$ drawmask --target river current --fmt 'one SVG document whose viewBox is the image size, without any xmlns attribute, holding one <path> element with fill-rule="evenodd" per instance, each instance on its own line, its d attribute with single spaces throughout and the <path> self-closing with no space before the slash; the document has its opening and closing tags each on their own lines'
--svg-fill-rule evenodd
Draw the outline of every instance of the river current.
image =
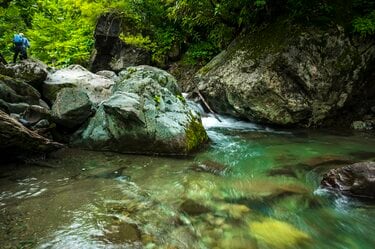
<svg viewBox="0 0 375 249">
<path fill-rule="evenodd" d="M 224 117 L 221 122 L 212 117 L 204 117 L 203 121 L 209 135 L 211 142 L 204 150 L 190 157 L 182 158 L 154 157 L 67 149 L 54 153 L 43 159 L 31 159 L 23 164 L 2 165 L 0 169 L 0 248 L 51 248 L 55 249 L 128 248 L 215 248 L 282 249 L 286 248 L 317 249 L 375 249 L 375 209 L 373 203 L 367 203 L 326 192 L 318 187 L 322 176 L 329 169 L 365 160 L 375 160 L 375 135 L 370 133 L 354 133 L 350 131 L 282 130 L 273 129 Z"/>
</svg>

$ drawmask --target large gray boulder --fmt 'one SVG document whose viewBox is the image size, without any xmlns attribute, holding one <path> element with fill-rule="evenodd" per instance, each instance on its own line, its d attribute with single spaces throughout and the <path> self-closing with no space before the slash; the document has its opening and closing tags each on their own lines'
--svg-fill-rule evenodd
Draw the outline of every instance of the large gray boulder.
<svg viewBox="0 0 375 249">
<path fill-rule="evenodd" d="M 47 99 L 52 103 L 54 103 L 56 98 L 59 91 L 65 88 L 76 88 L 83 91 L 88 94 L 89 98 L 92 103 L 97 104 L 104 100 L 108 99 L 111 94 L 111 89 L 114 84 L 114 81 L 103 76 L 97 75 L 92 73 L 83 67 L 79 65 L 71 65 L 71 66 L 57 71 L 49 75 L 44 83 L 43 88 L 43 96 Z"/>
<path fill-rule="evenodd" d="M 61 148 L 62 146 L 61 144 L 54 142 L 46 138 L 41 136 L 25 127 L 15 119 L 11 118 L 8 114 L 0 110 L 0 154 L 2 157 L 17 156 L 24 154 L 46 153 Z"/>
<path fill-rule="evenodd" d="M 32 59 L 24 60 L 16 64 L 9 64 L 5 65 L 0 63 L 0 74 L 8 76 L 22 81 L 30 85 L 39 90 L 41 90 L 43 82 L 47 77 L 48 73 L 48 69 L 46 65 L 39 61 Z"/>
<path fill-rule="evenodd" d="M 199 90 L 216 112 L 234 115 L 254 121 L 280 125 L 318 126 L 324 124 L 357 97 L 364 98 L 366 93 L 363 78 L 370 70 L 375 57 L 375 46 L 373 41 L 359 41 L 345 34 L 340 27 L 326 31 L 297 26 L 287 22 L 279 21 L 266 28 L 252 32 L 244 33 L 225 50 L 199 71 L 195 79 Z M 358 95 L 359 90 L 363 93 Z"/>
<path fill-rule="evenodd" d="M 184 155 L 194 150 L 207 141 L 207 135 L 201 123 L 200 117 L 188 107 L 178 89 L 175 79 L 165 71 L 147 66 L 129 67 L 119 74 L 119 80 L 113 88 L 113 93 L 109 99 L 101 103 L 94 117 L 89 120 L 85 127 L 76 133 L 73 141 L 74 145 L 96 150 L 106 150 L 124 153 L 158 154 L 175 155 Z"/>
<path fill-rule="evenodd" d="M 39 92 L 34 88 L 28 84 L 27 84 L 22 81 L 6 76 L 0 74 L 0 99 L 4 100 L 5 102 L 12 103 L 19 103 L 38 104 L 39 102 L 40 97 L 41 97 Z"/>
<path fill-rule="evenodd" d="M 65 88 L 60 91 L 57 96 L 55 102 L 52 107 L 52 117 L 55 122 L 65 127 L 70 128 L 74 128 L 84 123 L 92 113 L 92 104 L 88 96 L 84 91 L 74 88 Z"/>
<path fill-rule="evenodd" d="M 340 168 L 331 170 L 323 176 L 323 180 L 321 181 L 321 185 L 323 188 L 327 188 L 331 190 L 337 191 L 343 194 L 360 198 L 366 198 L 375 199 L 375 162 L 361 162 L 354 164 L 350 165 Z"/>
</svg>

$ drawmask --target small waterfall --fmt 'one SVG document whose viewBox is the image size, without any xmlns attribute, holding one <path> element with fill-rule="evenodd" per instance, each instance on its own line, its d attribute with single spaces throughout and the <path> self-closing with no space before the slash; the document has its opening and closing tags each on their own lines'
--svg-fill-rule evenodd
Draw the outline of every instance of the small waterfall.
<svg viewBox="0 0 375 249">
<path fill-rule="evenodd" d="M 221 128 L 237 130 L 255 131 L 259 131 L 274 132 L 274 130 L 270 128 L 257 124 L 242 120 L 232 117 L 228 116 L 209 113 L 204 110 L 203 106 L 195 101 L 189 99 L 187 93 L 183 93 L 183 95 L 187 100 L 188 105 L 192 109 L 197 113 L 201 115 L 202 119 L 203 126 L 208 130 L 214 128 Z"/>
</svg>

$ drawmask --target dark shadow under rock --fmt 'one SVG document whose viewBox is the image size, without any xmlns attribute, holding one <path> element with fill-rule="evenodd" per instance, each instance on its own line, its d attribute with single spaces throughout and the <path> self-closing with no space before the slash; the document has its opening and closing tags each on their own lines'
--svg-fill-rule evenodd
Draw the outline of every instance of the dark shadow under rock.
<svg viewBox="0 0 375 249">
<path fill-rule="evenodd" d="M 375 160 L 375 152 L 363 151 L 357 151 L 359 152 L 354 152 L 350 153 L 350 155 L 358 159 L 359 160 Z"/>
</svg>

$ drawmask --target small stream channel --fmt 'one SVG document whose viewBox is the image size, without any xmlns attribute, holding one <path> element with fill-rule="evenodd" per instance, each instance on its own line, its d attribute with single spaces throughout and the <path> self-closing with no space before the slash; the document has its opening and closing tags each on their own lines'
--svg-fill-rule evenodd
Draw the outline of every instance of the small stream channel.
<svg viewBox="0 0 375 249">
<path fill-rule="evenodd" d="M 2 165 L 0 169 L 0 248 L 57 248 L 77 249 L 86 248 L 231 248 L 264 249 L 272 248 L 361 249 L 375 249 L 375 205 L 327 193 L 319 188 L 321 177 L 328 169 L 364 160 L 375 160 L 375 134 L 337 131 L 276 130 L 224 117 L 222 124 L 211 117 L 204 117 L 203 121 L 212 142 L 204 151 L 187 158 L 152 157 L 135 155 L 125 155 L 107 152 L 96 152 L 67 149 L 52 154 L 45 160 L 31 160 L 23 165 Z"/>
</svg>

